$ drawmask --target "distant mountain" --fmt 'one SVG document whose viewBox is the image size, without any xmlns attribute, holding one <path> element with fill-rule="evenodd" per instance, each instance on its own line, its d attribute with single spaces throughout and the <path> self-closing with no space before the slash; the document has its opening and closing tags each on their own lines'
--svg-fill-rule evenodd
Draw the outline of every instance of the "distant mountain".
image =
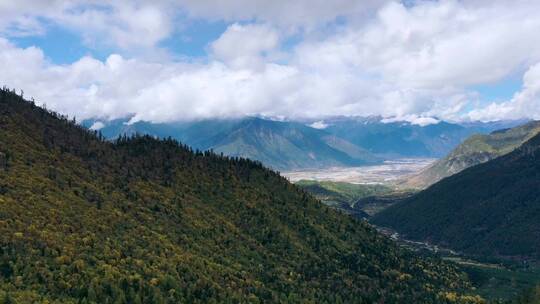
<svg viewBox="0 0 540 304">
<path fill-rule="evenodd" d="M 127 124 L 127 120 L 115 120 L 103 123 L 100 130 L 106 138 L 112 139 L 124 134 L 146 134 L 162 138 L 171 137 L 199 150 L 210 150 L 230 156 L 239 156 L 261 161 L 266 165 L 281 170 L 319 168 L 335 166 L 354 166 L 378 163 L 382 159 L 412 157 L 441 157 L 447 154 L 467 137 L 474 133 L 488 133 L 496 129 L 514 126 L 516 122 L 470 123 L 462 125 L 444 122 L 422 126 L 403 121 L 397 122 L 388 122 L 379 117 L 341 117 L 325 120 L 325 129 L 319 129 L 308 126 L 311 122 L 276 121 L 260 118 L 250 117 L 235 119 L 210 119 L 190 122 L 162 123 L 137 122 L 132 124 Z M 86 127 L 90 127 L 97 121 L 90 120 L 83 122 Z"/>
<path fill-rule="evenodd" d="M 470 137 L 457 147 L 448 155 L 444 158 L 439 160 L 421 172 L 407 180 L 404 185 L 412 187 L 424 188 L 446 177 L 457 173 L 467 168 L 490 160 L 505 154 L 509 153 L 540 132 L 540 121 L 533 121 L 517 127 L 495 131 L 486 135 L 477 134 Z"/>
<path fill-rule="evenodd" d="M 132 136 L 130 135 L 141 134 L 150 135 L 159 138 L 166 138 L 170 137 L 188 145 L 194 149 L 202 150 L 206 150 L 210 149 L 225 136 L 234 130 L 238 125 L 242 123 L 243 119 L 216 119 L 185 122 L 163 123 L 153 123 L 141 121 L 130 124 L 128 119 L 116 119 L 118 120 L 106 121 L 87 120 L 82 122 L 83 126 L 90 128 L 97 122 L 103 124 L 99 129 L 103 136 L 109 139 L 115 139 L 123 135 Z"/>
<path fill-rule="evenodd" d="M 538 134 L 512 152 L 484 163 L 471 167 L 444 179 L 404 201 L 396 204 L 376 215 L 373 219 L 374 224 L 393 228 L 408 238 L 419 240 L 426 240 L 471 254 L 511 257 L 526 257 L 540 259 L 540 178 L 540 134 Z"/>
<path fill-rule="evenodd" d="M 251 160 L 224 157 L 208 152 L 195 152 L 173 140 L 161 140 L 148 136 L 139 136 L 108 142 L 62 116 L 40 108 L 9 91 L 0 90 L 0 303 L 358 303 L 473 303 L 476 298 L 462 295 L 471 291 L 467 277 L 455 267 L 438 259 L 418 256 L 399 247 L 367 224 L 327 207 L 276 173 Z"/>
<path fill-rule="evenodd" d="M 311 168 L 335 166 L 358 166 L 377 162 L 377 158 L 361 148 L 333 136 L 324 131 L 311 128 L 299 123 L 271 121 L 257 118 L 250 118 L 243 121 L 217 141 L 210 148 L 216 152 L 231 156 L 240 156 L 258 160 L 272 167 L 292 169 L 297 168 Z"/>
<path fill-rule="evenodd" d="M 238 157 L 244 157 L 263 162 L 265 165 L 278 169 L 317 168 L 335 166 L 354 166 L 377 163 L 381 160 L 360 147 L 350 143 L 324 130 L 312 128 L 300 123 L 275 121 L 258 118 L 247 118 L 243 119 L 219 120 L 207 120 L 184 123 L 156 124 L 141 122 L 129 125 L 121 121 L 114 121 L 107 123 L 100 131 L 108 138 L 116 138 L 123 134 L 130 134 L 141 133 L 163 138 L 172 137 L 196 149 L 209 150 L 229 156 Z M 95 122 L 85 122 L 85 126 L 89 126 Z"/>
<path fill-rule="evenodd" d="M 511 121 L 507 122 L 485 123 L 478 122 L 476 123 L 458 124 L 441 121 L 437 123 L 426 125 L 419 125 L 404 121 L 389 122 L 379 117 L 339 117 L 331 119 L 324 120 L 325 130 L 351 143 L 364 148 L 370 152 L 387 158 L 410 157 L 429 157 L 438 158 L 446 155 L 466 138 L 475 133 L 488 133 L 502 127 L 511 127 L 520 122 Z"/>
</svg>

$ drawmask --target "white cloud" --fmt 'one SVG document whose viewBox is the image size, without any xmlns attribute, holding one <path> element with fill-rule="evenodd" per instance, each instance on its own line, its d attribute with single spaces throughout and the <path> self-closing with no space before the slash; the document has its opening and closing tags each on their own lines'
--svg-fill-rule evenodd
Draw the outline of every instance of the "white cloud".
<svg viewBox="0 0 540 304">
<path fill-rule="evenodd" d="M 92 124 L 92 125 L 89 129 L 94 131 L 98 131 L 105 127 L 105 124 L 104 123 L 100 121 L 97 121 Z"/>
<path fill-rule="evenodd" d="M 41 51 L 36 48 L 20 49 L 4 40 L 0 40 L 0 59 L 5 63 L 5 73 L 0 74 L 0 82 L 15 88 L 24 88 L 27 96 L 35 96 L 37 103 L 46 103 L 49 108 L 74 115 L 81 119 L 91 117 L 116 118 L 134 114 L 134 120 L 167 121 L 185 119 L 262 114 L 270 116 L 313 117 L 322 113 L 329 114 L 356 113 L 364 107 L 359 98 L 366 98 L 355 93 L 370 91 L 370 83 L 363 84 L 347 75 L 322 75 L 301 70 L 293 66 L 268 63 L 263 70 L 236 69 L 216 60 L 207 64 L 177 63 L 150 63 L 134 59 L 128 60 L 119 55 L 111 55 L 103 62 L 90 57 L 85 57 L 70 65 L 55 65 L 47 61 Z M 374 91 L 365 96 L 373 96 Z"/>
<path fill-rule="evenodd" d="M 30 0 L 22 0 L 18 1 L 0 1 L 0 33 L 12 36 L 23 36 L 44 34 L 45 30 L 44 25 L 36 18 L 38 14 L 42 16 L 48 16 L 61 9 L 62 5 L 61 1 L 53 0 L 34 1 Z"/>
<path fill-rule="evenodd" d="M 433 124 L 437 124 L 441 121 L 437 119 L 432 117 L 423 117 L 412 114 L 410 115 L 400 116 L 385 118 L 381 120 L 384 123 L 400 122 L 405 121 L 410 123 L 414 125 L 425 126 Z"/>
<path fill-rule="evenodd" d="M 45 34 L 47 23 L 51 22 L 71 29 L 81 34 L 88 46 L 97 47 L 102 44 L 126 50 L 135 47 L 147 48 L 156 46 L 157 43 L 168 37 L 177 29 L 182 27 L 182 21 L 188 16 L 192 18 L 210 18 L 215 20 L 238 21 L 251 21 L 255 20 L 280 26 L 289 30 L 315 28 L 333 21 L 338 17 L 365 14 L 374 10 L 390 0 L 336 0 L 331 2 L 324 0 L 273 1 L 259 0 L 230 0 L 226 1 L 214 0 L 157 0 L 153 1 L 137 0 L 117 0 L 113 1 L 101 0 L 27 0 L 9 1 L 0 1 L 0 33 L 10 36 Z"/>
<path fill-rule="evenodd" d="M 311 127 L 317 129 L 326 129 L 329 125 L 323 121 L 316 121 L 309 125 Z"/>
<path fill-rule="evenodd" d="M 446 87 L 459 87 L 497 81 L 508 75 L 540 60 L 540 41 L 534 35 L 540 28 L 540 20 L 537 13 L 540 9 L 540 2 L 521 2 L 510 7 L 507 1 L 479 7 L 456 1 L 430 1 L 421 3 L 409 9 L 398 3 L 392 3 L 384 7 L 379 11 L 375 20 L 366 26 L 346 30 L 342 33 L 325 40 L 305 44 L 298 50 L 305 56 L 300 56 L 301 64 L 312 67 L 344 65 L 356 67 L 408 88 L 427 89 Z"/>
<path fill-rule="evenodd" d="M 341 16 L 350 16 L 363 17 L 391 0 L 334 0 L 330 1 L 326 0 L 297 0 L 293 1 L 285 0 L 275 0 L 271 1 L 263 0 L 229 0 L 225 1 L 215 0 L 181 0 L 182 6 L 191 16 L 198 17 L 229 20 L 227 21 L 248 20 L 257 20 L 263 22 L 267 22 L 286 27 L 316 27 L 322 24 L 332 21 Z"/>
<path fill-rule="evenodd" d="M 139 1 L 117 0 L 113 1 L 95 0 L 44 0 L 40 1 L 24 0 L 17 1 L 0 1 L 0 32 L 7 36 L 17 36 L 38 35 L 46 33 L 48 23 L 54 23 L 68 28 L 80 34 L 84 39 L 87 45 L 94 47 L 98 47 L 103 44 L 107 46 L 125 49 L 136 47 L 153 47 L 160 41 L 170 36 L 173 30 L 173 22 L 178 8 L 169 1 Z"/>
<path fill-rule="evenodd" d="M 408 7 L 396 1 L 285 1 L 234 0 L 228 1 L 190 0 L 176 1 L 162 0 L 150 2 L 121 0 L 112 2 L 99 0 L 37 1 L 20 0 L 9 5 L 0 0 L 0 32 L 3 36 L 39 33 L 46 29 L 38 16 L 68 27 L 82 35 L 87 43 L 99 47 L 102 43 L 116 46 L 118 54 L 113 54 L 103 61 L 90 57 L 84 57 L 70 65 L 57 65 L 50 62 L 39 48 L 18 48 L 5 39 L 0 39 L 0 60 L 3 64 L 0 83 L 25 90 L 27 96 L 32 95 L 52 108 L 82 118 L 94 117 L 113 118 L 133 115 L 135 120 L 166 121 L 223 116 L 259 115 L 313 118 L 330 115 L 378 115 L 403 119 L 419 124 L 435 123 L 436 119 L 458 119 L 465 117 L 482 119 L 540 117 L 538 67 L 533 65 L 540 61 L 540 40 L 535 36 L 540 30 L 540 1 L 459 1 L 455 0 L 419 1 Z M 194 18 L 214 18 L 234 21 L 219 38 L 208 45 L 208 57 L 198 62 L 163 59 L 156 61 L 129 56 L 132 49 L 143 48 L 155 50 L 157 44 L 177 30 L 179 10 Z M 470 87 L 479 84 L 496 82 L 514 73 L 524 73 L 524 88 L 510 100 L 466 113 L 479 97 Z M 285 44 L 293 31 L 301 42 L 293 47 Z M 299 34 L 289 28 L 307 28 Z M 328 27 L 338 17 L 346 18 Z"/>
<path fill-rule="evenodd" d="M 84 9 L 65 12 L 56 18 L 56 21 L 64 25 L 81 32 L 88 45 L 97 45 L 104 43 L 124 49 L 132 47 L 153 47 L 160 41 L 168 37 L 173 32 L 173 15 L 168 11 L 169 7 L 157 5 L 152 2 L 128 1 L 114 1 L 105 6 L 88 7 Z"/>
<path fill-rule="evenodd" d="M 220 38 L 212 43 L 211 48 L 215 57 L 220 60 L 235 68 L 239 68 L 260 69 L 264 67 L 266 59 L 271 51 L 278 47 L 279 41 L 279 33 L 274 29 L 266 25 L 241 25 L 235 22 L 222 34 Z"/>
<path fill-rule="evenodd" d="M 502 119 L 517 119 L 526 117 L 533 119 L 540 120 L 540 63 L 537 63 L 529 68 L 523 77 L 523 87 L 521 91 L 515 94 L 511 100 L 501 103 L 492 103 L 483 108 L 473 110 L 468 115 L 470 119 L 475 120 L 492 121 Z"/>
</svg>

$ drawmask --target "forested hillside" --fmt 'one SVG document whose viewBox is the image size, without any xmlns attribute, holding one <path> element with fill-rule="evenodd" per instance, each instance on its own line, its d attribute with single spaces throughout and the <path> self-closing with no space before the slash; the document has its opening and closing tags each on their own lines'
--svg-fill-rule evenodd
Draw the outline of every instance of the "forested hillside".
<svg viewBox="0 0 540 304">
<path fill-rule="evenodd" d="M 450 154 L 436 162 L 418 174 L 408 179 L 405 184 L 406 186 L 424 188 L 448 176 L 458 173 L 465 169 L 509 153 L 540 132 L 540 121 L 532 121 L 522 125 L 512 128 L 495 131 L 488 134 L 477 134 L 470 137 L 457 147 Z"/>
<path fill-rule="evenodd" d="M 192 151 L 172 140 L 157 140 L 148 136 L 118 139 L 115 143 L 105 141 L 65 118 L 37 107 L 4 89 L 0 94 L 0 302 L 7 303 L 303 303 L 431 303 L 476 302 L 478 298 L 458 296 L 469 287 L 468 279 L 454 267 L 435 259 L 420 258 L 397 247 L 366 224 L 328 208 L 277 174 L 252 161 Z"/>
<path fill-rule="evenodd" d="M 407 237 L 431 241 L 467 253 L 485 256 L 500 256 L 510 258 L 540 258 L 540 182 L 540 135 L 536 135 L 520 147 L 506 155 L 468 169 L 444 179 L 410 198 L 391 207 L 376 215 L 373 220 L 376 224 L 393 228 Z"/>
</svg>

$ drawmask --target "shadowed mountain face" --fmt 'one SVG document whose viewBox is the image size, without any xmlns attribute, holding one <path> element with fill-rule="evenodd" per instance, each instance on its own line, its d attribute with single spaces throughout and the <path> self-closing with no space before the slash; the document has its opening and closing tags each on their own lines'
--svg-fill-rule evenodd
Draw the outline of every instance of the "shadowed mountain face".
<svg viewBox="0 0 540 304">
<path fill-rule="evenodd" d="M 160 124 L 153 124 L 142 122 L 128 125 L 121 121 L 110 122 L 101 131 L 108 138 L 115 138 L 123 134 L 147 134 L 163 138 L 172 137 L 196 149 L 209 150 L 229 156 L 238 157 L 244 157 L 263 162 L 266 165 L 278 169 L 317 168 L 336 166 L 356 166 L 377 163 L 379 159 L 365 150 L 325 131 L 312 128 L 299 123 L 274 121 L 257 118 L 247 118 L 234 120 L 209 120 L 186 123 Z"/>
<path fill-rule="evenodd" d="M 540 122 L 534 121 L 517 127 L 495 131 L 489 134 L 484 135 L 478 134 L 471 136 L 444 158 L 439 160 L 415 176 L 408 179 L 405 183 L 406 186 L 418 188 L 424 188 L 448 176 L 458 173 L 465 169 L 509 153 L 540 132 Z"/>
<path fill-rule="evenodd" d="M 540 201 L 540 135 L 536 135 L 528 141 L 510 153 L 482 164 L 466 169 L 459 173 L 446 178 L 414 196 L 377 214 L 373 220 L 378 225 L 391 227 L 408 237 L 420 240 L 427 240 L 472 254 L 498 256 L 540 258 Z"/>
<path fill-rule="evenodd" d="M 146 135 L 109 142 L 60 116 L 37 107 L 10 92 L 0 90 L 0 300 L 9 303 L 257 303 L 339 303 L 440 303 L 469 287 L 467 279 L 452 266 L 435 259 L 420 258 L 398 247 L 365 223 L 330 209 L 277 174 L 250 160 L 224 157 L 209 152 L 196 153 L 172 140 L 159 140 Z"/>
</svg>

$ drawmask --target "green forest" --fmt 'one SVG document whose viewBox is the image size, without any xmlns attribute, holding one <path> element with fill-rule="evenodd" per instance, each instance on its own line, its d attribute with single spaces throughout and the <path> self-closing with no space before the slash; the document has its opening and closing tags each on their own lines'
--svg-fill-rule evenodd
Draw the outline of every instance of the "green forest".
<svg viewBox="0 0 540 304">
<path fill-rule="evenodd" d="M 470 282 L 465 274 L 453 265 L 434 258 L 420 257 L 399 247 L 378 233 L 367 223 L 333 210 L 257 162 L 193 150 L 171 139 L 160 140 L 147 136 L 122 137 L 113 142 L 106 141 L 96 132 L 88 131 L 68 118 L 39 107 L 8 90 L 0 90 L 0 303 L 294 303 L 482 303 L 479 297 L 471 295 Z"/>
</svg>

